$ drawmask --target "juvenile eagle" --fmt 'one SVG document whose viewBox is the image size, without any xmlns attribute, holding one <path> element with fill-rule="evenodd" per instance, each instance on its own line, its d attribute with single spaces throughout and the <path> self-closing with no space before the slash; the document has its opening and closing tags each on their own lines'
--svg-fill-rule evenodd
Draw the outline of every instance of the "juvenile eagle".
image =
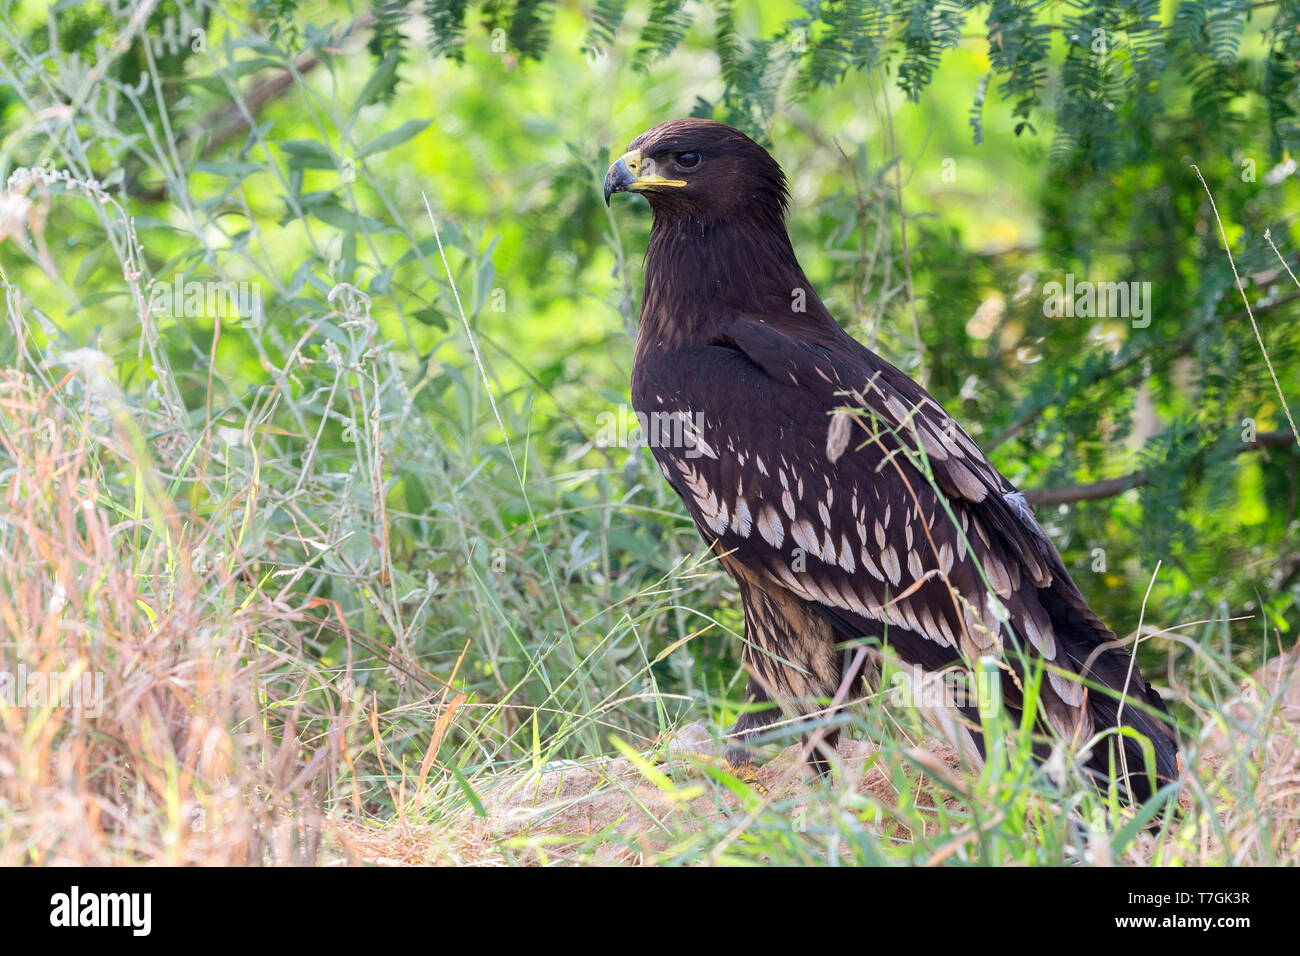
<svg viewBox="0 0 1300 956">
<path fill-rule="evenodd" d="M 642 133 L 608 170 L 603 193 L 634 192 L 647 196 L 653 215 L 632 380 L 632 400 L 639 417 L 662 426 L 649 444 L 665 476 L 738 586 L 745 614 L 744 661 L 754 704 L 732 728 L 728 761 L 741 768 L 753 760 L 744 744 L 775 719 L 771 703 L 796 719 L 833 711 L 870 677 L 864 646 L 888 647 L 904 662 L 933 673 L 991 657 L 999 662 L 1004 703 L 1015 712 L 1023 706 L 1023 675 L 1040 670 L 1039 727 L 1082 745 L 1109 728 L 1130 727 L 1151 743 L 1111 732 L 1089 750 L 1088 771 L 1102 781 L 1123 765 L 1137 800 L 1176 775 L 1177 743 L 1161 698 L 1141 677 L 1130 655 L 1090 609 L 1024 499 L 927 391 L 846 333 L 821 302 L 800 266 L 783 223 L 789 197 L 783 170 L 764 149 L 727 124 L 681 118 Z M 967 727 L 978 731 L 977 710 L 967 707 Z M 822 756 L 809 747 L 813 767 L 825 771 Z M 1154 782 L 1143 754 L 1154 750 Z"/>
</svg>

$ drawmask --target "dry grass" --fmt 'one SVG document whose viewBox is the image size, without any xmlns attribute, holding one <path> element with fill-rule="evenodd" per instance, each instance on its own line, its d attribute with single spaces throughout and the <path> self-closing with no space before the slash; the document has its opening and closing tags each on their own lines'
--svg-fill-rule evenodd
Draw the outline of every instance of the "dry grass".
<svg viewBox="0 0 1300 956">
<path fill-rule="evenodd" d="M 579 862 L 629 864 L 678 859 L 726 863 L 781 850 L 761 842 L 775 830 L 802 837 L 849 808 L 870 808 L 870 832 L 885 845 L 932 844 L 916 862 L 942 863 L 1006 821 L 984 792 L 962 776 L 955 752 L 937 740 L 900 748 L 843 740 L 841 784 L 820 795 L 803 780 L 796 746 L 761 768 L 762 796 L 681 756 L 679 749 L 708 750 L 708 733 L 692 727 L 659 751 L 678 772 L 629 756 L 479 772 L 471 783 L 478 802 L 449 810 L 447 772 L 431 757 L 465 699 L 432 707 L 434 741 L 421 771 L 377 761 L 377 775 L 356 769 L 384 736 L 377 712 L 340 693 L 310 694 L 334 686 L 302 647 L 300 634 L 320 625 L 306 601 L 250 584 L 258 572 L 242 560 L 197 562 L 202 546 L 231 554 L 256 485 L 232 488 L 220 524 L 181 512 L 133 419 L 92 363 L 83 363 L 52 386 L 10 369 L 0 380 L 0 444 L 5 517 L 0 522 L 0 621 L 4 669 L 17 705 L 0 709 L 0 864 L 271 864 L 486 865 Z M 1272 661 L 1220 709 L 1202 710 L 1203 731 L 1190 741 L 1182 817 L 1159 835 L 1141 834 L 1120 854 L 1128 863 L 1247 864 L 1292 858 L 1300 841 L 1300 682 L 1294 656 Z M 396 815 L 376 814 L 366 798 L 377 787 L 392 795 Z M 1105 839 L 1089 843 L 1093 863 L 1110 860 Z M 1042 800 L 1021 824 L 1033 827 Z"/>
<path fill-rule="evenodd" d="M 0 520 L 0 654 L 17 706 L 0 707 L 0 864 L 54 864 L 311 862 L 319 851 L 322 827 L 319 799 L 337 767 L 326 738 L 309 748 L 293 734 L 297 707 L 277 708 L 280 681 L 269 677 L 283 662 L 267 643 L 268 636 L 302 624 L 301 614 L 234 585 L 236 576 L 215 568 L 200 574 L 191 560 L 203 530 L 154 492 L 158 474 L 140 455 L 140 437 L 106 388 L 87 387 L 79 417 L 54 392 L 96 372 L 84 366 L 50 390 L 11 370 L 0 377 L 0 446 L 8 465 L 0 477 L 5 515 Z M 105 484 L 124 479 L 137 486 L 136 513 L 126 513 Z M 52 690 L 73 688 L 86 692 L 61 700 Z"/>
<path fill-rule="evenodd" d="M 476 865 L 582 863 L 640 865 L 668 859 L 682 840 L 694 836 L 709 845 L 700 862 L 726 862 L 728 846 L 773 807 L 805 828 L 825 811 L 803 771 L 800 745 L 788 747 L 758 769 L 757 778 L 767 793 L 721 792 L 710 784 L 707 767 L 682 751 L 709 751 L 707 730 L 697 725 L 684 728 L 665 750 L 670 779 L 625 756 L 506 773 L 481 782 L 484 817 L 466 812 L 454 827 L 350 822 L 340 829 L 346 862 L 379 865 Z M 1221 720 L 1212 719 L 1204 726 L 1194 771 L 1187 773 L 1179 800 L 1184 818 L 1162 834 L 1142 833 L 1121 861 L 1106 855 L 1104 838 L 1091 842 L 1092 862 L 1208 866 L 1230 862 L 1238 866 L 1295 857 L 1300 837 L 1300 656 L 1276 659 L 1243 685 L 1241 694 L 1223 712 L 1235 730 L 1224 734 Z M 950 745 L 931 737 L 911 751 L 903 775 L 911 789 L 901 793 L 897 778 L 886 770 L 889 755 L 870 743 L 842 738 L 838 750 L 844 764 L 842 787 L 867 795 L 877 806 L 897 808 L 882 819 L 879 831 L 882 840 L 910 841 L 913 835 L 901 820 L 920 818 L 929 837 L 943 835 L 934 803 L 960 813 L 963 809 L 951 791 L 933 786 L 937 778 L 961 789 L 961 759 Z M 934 865 L 951 858 L 965 841 L 959 833 L 926 863 Z M 1212 821 L 1202 811 L 1208 802 L 1218 807 Z M 846 862 L 852 858 L 845 847 L 838 852 Z"/>
</svg>

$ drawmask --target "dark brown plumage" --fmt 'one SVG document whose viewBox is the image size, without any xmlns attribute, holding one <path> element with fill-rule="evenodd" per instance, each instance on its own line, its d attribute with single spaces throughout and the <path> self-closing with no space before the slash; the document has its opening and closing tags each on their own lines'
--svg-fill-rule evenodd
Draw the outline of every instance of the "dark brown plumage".
<svg viewBox="0 0 1300 956">
<path fill-rule="evenodd" d="M 1176 777 L 1177 744 L 1162 702 L 1137 671 L 1129 654 L 1092 612 L 1023 498 L 925 389 L 850 337 L 834 320 L 801 270 L 783 223 L 789 195 L 781 168 L 763 148 L 725 124 L 684 118 L 641 134 L 606 176 L 605 195 L 629 190 L 646 194 L 654 214 L 632 381 L 633 407 L 647 420 L 681 423 L 680 440 L 651 442 L 662 471 L 738 586 L 746 617 L 744 658 L 754 702 L 775 701 L 788 715 L 811 716 L 857 692 L 871 661 L 855 648 L 886 645 L 904 661 L 934 672 L 991 656 L 1004 663 L 1003 698 L 1011 709 L 1022 705 L 1019 675 L 1040 662 L 1047 666 L 1039 701 L 1043 727 L 1082 745 L 1108 727 L 1131 726 L 1153 744 L 1157 783 Z M 1123 746 L 1135 798 L 1152 793 L 1139 742 L 1126 736 Z M 737 763 L 749 759 L 742 743 L 775 716 L 747 712 L 732 730 L 738 745 L 728 756 Z M 1118 760 L 1113 733 L 1091 750 L 1089 769 L 1104 778 Z M 979 728 L 975 708 L 965 708 L 968 723 Z"/>
</svg>

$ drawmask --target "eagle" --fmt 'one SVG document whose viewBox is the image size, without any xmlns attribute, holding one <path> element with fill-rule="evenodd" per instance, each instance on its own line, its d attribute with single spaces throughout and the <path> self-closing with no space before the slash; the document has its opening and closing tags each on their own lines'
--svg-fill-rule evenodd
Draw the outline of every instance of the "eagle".
<svg viewBox="0 0 1300 956">
<path fill-rule="evenodd" d="M 1145 681 L 1128 650 L 1092 611 L 1025 499 L 927 390 L 849 335 L 829 312 L 803 272 L 784 224 L 790 196 L 783 169 L 763 147 L 727 124 L 689 117 L 664 123 L 635 138 L 604 179 L 604 197 L 623 192 L 645 195 L 653 214 L 631 382 L 632 402 L 662 472 L 738 589 L 746 620 L 741 659 L 748 675 L 747 706 L 728 734 L 727 763 L 752 774 L 754 739 L 782 719 L 802 724 L 808 763 L 825 775 L 839 733 L 834 714 L 877 682 L 883 653 L 928 674 L 992 667 L 1005 708 L 1018 715 L 1028 704 L 1027 686 L 1034 686 L 1035 754 L 1045 760 L 1058 740 L 1076 743 L 1085 769 L 1098 784 L 1120 779 L 1124 797 L 1142 802 L 1179 773 L 1177 736 L 1160 695 Z M 978 706 L 964 701 L 959 722 L 982 757 Z"/>
</svg>

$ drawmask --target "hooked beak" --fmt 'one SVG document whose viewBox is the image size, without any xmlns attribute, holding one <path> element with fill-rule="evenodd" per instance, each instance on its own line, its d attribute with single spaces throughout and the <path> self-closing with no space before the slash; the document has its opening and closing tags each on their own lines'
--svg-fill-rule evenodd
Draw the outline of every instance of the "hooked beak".
<svg viewBox="0 0 1300 956">
<path fill-rule="evenodd" d="M 621 157 L 610 167 L 604 181 L 604 197 L 608 207 L 612 194 L 620 192 L 643 192 L 663 187 L 670 188 L 679 188 L 687 185 L 686 181 L 665 178 L 655 171 L 653 160 L 643 158 L 640 150 L 632 150 Z"/>
</svg>

